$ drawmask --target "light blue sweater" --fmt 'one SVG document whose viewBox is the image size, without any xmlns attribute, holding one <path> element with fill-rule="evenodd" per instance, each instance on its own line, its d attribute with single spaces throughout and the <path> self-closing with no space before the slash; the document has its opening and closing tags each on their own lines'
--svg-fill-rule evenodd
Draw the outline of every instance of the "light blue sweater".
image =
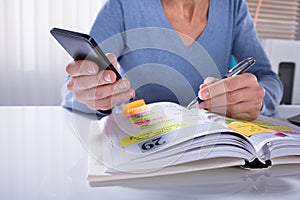
<svg viewBox="0 0 300 200">
<path fill-rule="evenodd" d="M 266 91 L 261 114 L 271 116 L 275 114 L 282 96 L 282 85 L 276 74 L 272 72 L 269 60 L 262 48 L 246 5 L 245 0 L 210 0 L 208 23 L 200 37 L 189 47 L 185 46 L 172 27 L 166 17 L 160 0 L 108 0 L 97 16 L 90 33 L 105 52 L 113 52 L 118 58 L 122 75 L 130 80 L 132 88 L 136 90 L 136 99 L 143 98 L 148 103 L 160 101 L 171 101 L 185 105 L 197 95 L 200 85 L 207 76 L 223 77 L 228 70 L 231 54 L 239 61 L 248 57 L 253 57 L 258 61 L 248 72 L 255 74 L 260 85 L 264 87 Z M 63 88 L 63 106 L 85 112 L 96 112 L 90 110 L 84 105 L 75 100 L 72 93 L 67 90 L 65 84 Z"/>
</svg>

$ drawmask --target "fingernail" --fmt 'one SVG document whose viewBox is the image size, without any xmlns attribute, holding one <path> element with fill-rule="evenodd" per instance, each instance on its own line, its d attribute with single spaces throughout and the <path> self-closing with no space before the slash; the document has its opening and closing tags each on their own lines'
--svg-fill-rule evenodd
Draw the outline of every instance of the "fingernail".
<svg viewBox="0 0 300 200">
<path fill-rule="evenodd" d="M 104 80 L 107 82 L 111 82 L 111 77 L 109 73 L 104 76 Z"/>
<path fill-rule="evenodd" d="M 200 109 L 202 109 L 206 107 L 206 103 L 204 101 L 202 102 L 198 105 L 199 110 Z"/>
<path fill-rule="evenodd" d="M 96 72 L 95 68 L 92 66 L 88 66 L 87 70 L 89 74 L 95 74 Z"/>
<path fill-rule="evenodd" d="M 127 87 L 126 83 L 124 82 L 126 81 L 122 81 L 116 86 L 120 89 L 126 89 Z"/>
<path fill-rule="evenodd" d="M 210 96 L 209 90 L 206 88 L 204 90 L 203 88 L 203 92 L 202 90 L 200 94 L 200 99 L 204 100 L 209 98 Z"/>
</svg>

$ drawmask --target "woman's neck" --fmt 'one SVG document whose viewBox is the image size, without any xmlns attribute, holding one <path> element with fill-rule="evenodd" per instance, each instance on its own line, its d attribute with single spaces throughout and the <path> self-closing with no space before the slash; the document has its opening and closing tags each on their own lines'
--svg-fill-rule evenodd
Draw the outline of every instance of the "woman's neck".
<svg viewBox="0 0 300 200">
<path fill-rule="evenodd" d="M 162 3 L 164 7 L 170 11 L 177 11 L 173 13 L 183 20 L 191 21 L 196 17 L 202 16 L 203 18 L 203 11 L 207 11 L 208 9 L 209 4 L 209 0 L 162 0 Z"/>
<path fill-rule="evenodd" d="M 209 0 L 161 0 L 167 18 L 174 29 L 174 30 L 178 32 L 179 36 L 185 45 L 189 46 L 201 35 L 205 28 L 208 21 L 209 4 Z"/>
</svg>

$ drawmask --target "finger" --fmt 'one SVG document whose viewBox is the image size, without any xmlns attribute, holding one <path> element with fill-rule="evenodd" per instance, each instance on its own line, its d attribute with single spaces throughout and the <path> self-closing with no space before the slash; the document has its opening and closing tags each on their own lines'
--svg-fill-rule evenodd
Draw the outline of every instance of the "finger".
<svg viewBox="0 0 300 200">
<path fill-rule="evenodd" d="M 117 63 L 117 58 L 114 54 L 110 53 L 107 53 L 106 56 L 108 58 L 115 68 L 116 69 L 119 71 Z"/>
<path fill-rule="evenodd" d="M 201 84 L 199 88 L 202 89 L 205 87 L 207 87 L 207 86 L 220 80 L 221 79 L 218 79 L 214 77 L 208 77 L 204 80 L 203 84 Z"/>
<path fill-rule="evenodd" d="M 251 101 L 254 96 L 256 100 L 262 99 L 262 95 L 258 94 L 258 92 L 256 88 L 244 88 L 234 91 L 225 93 L 218 96 L 216 96 L 207 100 L 205 100 L 205 108 L 209 108 L 214 107 L 223 106 L 235 104 L 242 102 L 244 102 Z"/>
<path fill-rule="evenodd" d="M 256 76 L 250 73 L 244 73 L 236 76 L 223 79 L 222 80 L 223 83 L 219 83 L 222 84 L 223 84 L 227 92 L 228 91 L 232 91 L 236 90 L 240 88 L 250 87 L 257 86 L 258 84 Z M 217 82 L 216 84 L 218 84 Z"/>
<path fill-rule="evenodd" d="M 213 77 L 208 77 L 204 80 L 204 84 L 207 84 L 208 85 L 216 82 L 220 80 L 220 79 Z"/>
<path fill-rule="evenodd" d="M 252 113 L 237 113 L 239 114 L 234 114 L 231 116 L 229 117 L 236 119 L 249 121 L 253 121 L 257 119 L 259 115 L 260 114 L 255 115 Z"/>
<path fill-rule="evenodd" d="M 73 77 L 70 77 L 70 78 L 67 84 L 67 89 L 73 92 L 74 88 L 74 84 Z"/>
<path fill-rule="evenodd" d="M 236 103 L 238 102 L 228 102 L 227 97 L 227 95 L 225 94 L 221 94 L 223 95 L 220 95 L 210 99 L 204 101 L 199 104 L 199 108 L 203 108 L 210 109 L 216 107 L 225 106 L 231 104 Z"/>
<path fill-rule="evenodd" d="M 122 93 L 108 97 L 103 99 L 99 99 L 88 101 L 87 100 L 86 104 L 90 109 L 97 110 L 107 110 L 112 109 L 115 105 L 116 104 L 122 101 L 123 101 L 131 99 L 135 97 L 135 93 L 134 90 L 130 90 L 130 91 Z"/>
<path fill-rule="evenodd" d="M 228 94 L 223 94 L 213 98 L 204 101 L 200 103 L 198 107 L 201 108 L 205 108 L 210 109 L 219 107 L 223 106 L 227 106 L 229 108 L 229 112 L 233 113 L 234 112 L 238 113 L 247 111 L 247 109 L 252 109 L 251 106 L 257 109 L 257 107 L 261 106 L 263 97 L 263 95 L 260 91 L 259 93 L 256 88 L 249 88 L 245 89 L 242 89 L 237 91 L 231 92 L 226 93 Z M 244 106 L 244 104 L 240 104 L 245 102 L 245 107 L 238 108 L 242 105 Z"/>
<path fill-rule="evenodd" d="M 97 99 L 103 99 L 121 93 L 123 93 L 130 90 L 130 83 L 127 79 L 123 79 L 113 84 L 106 85 L 95 87 L 90 89 L 80 90 L 76 90 L 75 95 L 76 93 L 76 98 L 82 101 L 91 101 Z"/>
<path fill-rule="evenodd" d="M 98 65 L 95 63 L 91 61 L 87 60 L 77 60 L 79 61 L 74 61 L 70 63 L 66 66 L 66 72 L 71 76 L 76 77 L 86 75 L 94 75 L 98 73 L 99 69 Z"/>
<path fill-rule="evenodd" d="M 228 116 L 233 116 L 235 115 L 244 113 L 255 114 L 255 115 L 258 114 L 262 105 L 262 102 L 260 101 L 254 100 L 251 102 L 243 102 L 236 104 L 228 105 L 227 108 L 227 112 Z"/>
<path fill-rule="evenodd" d="M 127 100 L 133 99 L 135 96 L 135 91 L 132 89 L 129 90 L 115 95 L 113 95 L 111 99 L 112 105 L 114 105 L 120 102 Z"/>
<path fill-rule="evenodd" d="M 81 76 L 73 78 L 74 86 L 78 90 L 84 90 L 93 88 L 98 86 L 110 84 L 115 83 L 116 79 L 116 75 L 113 71 L 109 70 L 101 70 L 97 75 L 91 76 Z"/>
<path fill-rule="evenodd" d="M 252 74 L 248 73 L 244 73 L 246 74 L 239 75 L 232 77 L 223 79 L 208 86 L 201 89 L 198 94 L 200 99 L 204 100 L 223 94 L 230 91 L 234 91 L 242 88 L 251 87 L 254 85 L 258 85 L 256 77 Z"/>
<path fill-rule="evenodd" d="M 212 112 L 216 113 L 233 118 L 240 119 L 240 117 L 245 116 L 247 116 L 247 119 L 252 120 L 256 119 L 258 117 L 262 103 L 258 101 L 256 102 L 243 102 L 235 104 L 223 106 L 221 106 L 206 108 Z"/>
</svg>

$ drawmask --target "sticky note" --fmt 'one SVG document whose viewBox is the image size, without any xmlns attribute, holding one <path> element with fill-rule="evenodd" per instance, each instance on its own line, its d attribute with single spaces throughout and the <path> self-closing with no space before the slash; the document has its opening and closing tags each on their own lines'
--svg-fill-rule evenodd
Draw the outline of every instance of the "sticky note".
<svg viewBox="0 0 300 200">
<path fill-rule="evenodd" d="M 123 138 L 120 139 L 120 146 L 123 147 L 127 146 L 131 144 L 137 143 L 139 142 L 153 137 L 159 135 L 172 131 L 179 129 L 182 127 L 187 126 L 187 124 L 182 121 L 177 122 L 172 123 L 159 127 L 155 128 L 145 131 L 138 133 L 138 134 Z"/>
<path fill-rule="evenodd" d="M 227 124 L 227 125 L 230 129 L 234 130 L 244 135 L 249 137 L 249 136 L 260 133 L 267 132 L 271 132 L 271 130 L 261 127 L 253 123 L 247 122 L 237 122 L 239 123 L 235 123 Z"/>
<path fill-rule="evenodd" d="M 144 100 L 142 99 L 138 100 L 137 100 L 129 103 L 122 106 L 123 114 L 128 117 L 129 116 L 131 116 L 147 110 L 149 109 L 147 107 Z"/>
<path fill-rule="evenodd" d="M 144 106 L 141 106 L 129 109 L 124 112 L 124 109 L 123 111 L 124 115 L 128 117 L 131 117 L 136 116 L 142 113 L 144 113 L 144 112 L 149 110 L 147 106 L 146 105 L 142 105 Z"/>
</svg>

